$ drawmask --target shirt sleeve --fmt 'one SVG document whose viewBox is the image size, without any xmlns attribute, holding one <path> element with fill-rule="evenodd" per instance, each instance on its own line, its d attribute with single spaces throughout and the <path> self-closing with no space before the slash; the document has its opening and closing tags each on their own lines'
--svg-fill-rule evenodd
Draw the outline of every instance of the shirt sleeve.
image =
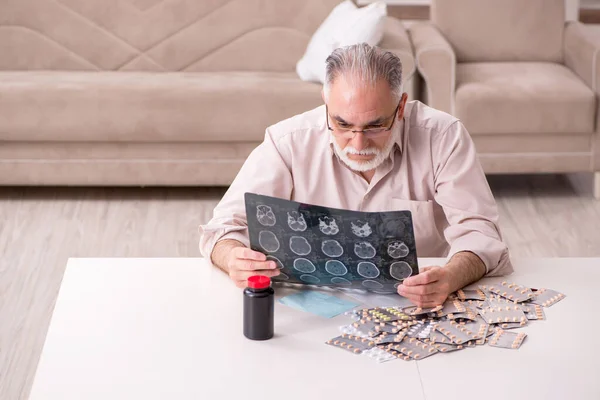
<svg viewBox="0 0 600 400">
<path fill-rule="evenodd" d="M 285 158 L 290 159 L 282 154 L 289 155 L 289 147 L 282 146 L 278 148 L 276 141 L 281 139 L 285 136 L 274 137 L 271 131 L 267 129 L 264 140 L 249 156 L 222 199 L 214 210 L 212 219 L 206 224 L 199 227 L 200 236 L 199 245 L 201 255 L 209 261 L 215 245 L 218 241 L 226 239 L 234 239 L 249 247 L 249 243 L 244 196 L 246 192 L 288 199 L 291 198 L 293 186 L 291 167 L 285 162 Z"/>
<path fill-rule="evenodd" d="M 475 145 L 463 124 L 459 121 L 454 121 L 433 143 L 435 187 L 436 189 L 435 200 L 443 209 L 449 225 L 443 233 L 450 246 L 449 258 L 458 252 L 467 251 L 474 253 L 482 260 L 486 267 L 486 276 L 506 275 L 514 272 L 507 247 L 502 238 L 498 223 L 499 216 L 496 203 L 476 153 Z"/>
</svg>

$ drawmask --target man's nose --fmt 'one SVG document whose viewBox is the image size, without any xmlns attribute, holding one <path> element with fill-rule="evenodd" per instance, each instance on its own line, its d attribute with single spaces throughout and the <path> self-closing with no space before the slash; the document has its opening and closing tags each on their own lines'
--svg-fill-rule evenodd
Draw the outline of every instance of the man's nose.
<svg viewBox="0 0 600 400">
<path fill-rule="evenodd" d="M 351 142 L 352 147 L 359 151 L 360 151 L 368 147 L 368 141 L 365 136 L 362 132 L 357 132 Z"/>
</svg>

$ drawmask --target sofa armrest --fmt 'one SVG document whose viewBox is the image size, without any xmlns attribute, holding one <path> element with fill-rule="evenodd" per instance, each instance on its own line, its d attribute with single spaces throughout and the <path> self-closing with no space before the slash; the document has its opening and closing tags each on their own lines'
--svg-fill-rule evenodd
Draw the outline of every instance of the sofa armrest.
<svg viewBox="0 0 600 400">
<path fill-rule="evenodd" d="M 585 31 L 585 27 L 582 23 L 576 22 L 566 22 L 564 37 L 564 59 L 565 65 L 575 73 L 598 95 L 600 95 L 600 46 L 596 45 L 593 40 Z M 593 171 L 600 171 L 600 113 L 597 112 L 596 121 L 596 133 L 593 138 L 592 147 L 593 154 L 592 167 Z M 600 179 L 596 184 L 596 197 L 600 196 Z M 596 172 L 596 181 L 599 172 Z"/>
<path fill-rule="evenodd" d="M 416 72 L 416 65 L 412 45 L 407 30 L 401 21 L 395 18 L 389 16 L 385 18 L 384 30 L 382 39 L 378 45 L 378 47 L 395 54 L 401 59 L 403 72 L 403 82 L 407 82 L 413 77 Z"/>
<path fill-rule="evenodd" d="M 590 37 L 586 34 L 584 25 L 578 22 L 567 22 L 564 36 L 564 49 L 565 65 L 579 76 L 595 93 L 600 94 L 599 89 L 600 81 L 600 46 L 596 45 Z"/>
<path fill-rule="evenodd" d="M 454 114 L 454 105 L 456 70 L 456 57 L 454 51 L 449 43 L 433 24 L 427 22 L 413 24 L 409 28 L 410 37 L 414 46 L 417 68 L 424 80 L 427 89 L 425 94 L 426 98 L 425 102 L 430 106 L 439 110 L 452 114 Z"/>
</svg>

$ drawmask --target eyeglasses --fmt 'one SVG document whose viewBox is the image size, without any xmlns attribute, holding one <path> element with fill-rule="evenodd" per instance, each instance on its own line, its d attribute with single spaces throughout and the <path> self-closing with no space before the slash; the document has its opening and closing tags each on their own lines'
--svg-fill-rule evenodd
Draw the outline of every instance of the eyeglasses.
<svg viewBox="0 0 600 400">
<path fill-rule="evenodd" d="M 337 126 L 333 128 L 329 126 L 329 118 L 330 118 L 327 105 L 326 106 L 326 112 L 327 128 L 336 136 L 347 139 L 353 139 L 359 131 L 367 138 L 370 139 L 381 137 L 387 134 L 393 127 L 395 119 L 396 114 L 399 109 L 399 104 L 396 108 L 394 112 L 391 116 L 385 119 L 393 118 L 390 127 L 378 127 L 370 128 L 359 130 L 354 130 L 349 128 L 339 127 Z"/>
</svg>

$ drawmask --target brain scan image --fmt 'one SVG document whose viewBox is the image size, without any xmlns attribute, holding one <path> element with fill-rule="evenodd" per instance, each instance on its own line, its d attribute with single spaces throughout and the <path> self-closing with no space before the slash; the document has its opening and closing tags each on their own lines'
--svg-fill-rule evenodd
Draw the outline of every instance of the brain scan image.
<svg viewBox="0 0 600 400">
<path fill-rule="evenodd" d="M 354 235 L 358 237 L 365 238 L 371 235 L 372 234 L 372 230 L 368 223 L 369 222 L 359 220 L 355 222 L 357 223 L 351 222 L 351 229 Z"/>
<path fill-rule="evenodd" d="M 290 249 L 296 254 L 301 256 L 305 256 L 309 254 L 312 249 L 310 245 L 307 240 L 303 237 L 297 236 L 292 236 L 289 243 Z"/>
<path fill-rule="evenodd" d="M 302 232 L 306 230 L 307 228 L 307 224 L 305 220 L 304 216 L 296 211 L 292 211 L 287 213 L 288 217 L 288 226 L 294 231 L 298 232 Z"/>
<path fill-rule="evenodd" d="M 311 273 L 315 271 L 316 269 L 315 265 L 309 260 L 304 258 L 299 258 L 293 261 L 294 269 L 303 273 Z"/>
<path fill-rule="evenodd" d="M 394 241 L 388 245 L 388 252 L 389 256 L 395 259 L 400 258 L 406 257 L 409 253 L 409 249 L 407 245 L 404 243 L 400 241 Z"/>
<path fill-rule="evenodd" d="M 340 244 L 340 243 L 335 240 L 324 240 L 322 243 L 322 252 L 329 257 L 338 257 L 342 255 L 343 253 L 343 248 Z"/>
<path fill-rule="evenodd" d="M 320 231 L 326 235 L 335 235 L 339 233 L 339 228 L 335 220 L 335 219 L 328 217 L 320 217 L 319 220 L 319 227 Z"/>
<path fill-rule="evenodd" d="M 279 241 L 274 233 L 269 231 L 261 231 L 259 234 L 259 243 L 262 248 L 268 252 L 277 252 L 280 247 Z"/>
<path fill-rule="evenodd" d="M 280 272 L 276 277 L 281 280 L 289 280 L 289 276 L 282 272 Z"/>
<path fill-rule="evenodd" d="M 329 274 L 337 276 L 342 276 L 347 274 L 348 270 L 346 266 L 341 262 L 337 260 L 328 260 L 325 265 L 325 269 Z"/>
<path fill-rule="evenodd" d="M 407 278 L 419 272 L 412 214 L 409 210 L 385 211 L 381 212 L 361 211 L 308 204 L 301 199 L 297 201 L 249 193 L 244 193 L 250 247 L 254 250 L 263 253 L 267 260 L 275 263 L 279 274 L 273 278 L 282 285 L 291 287 L 304 285 L 319 286 L 345 291 L 356 291 L 384 294 L 396 293 L 398 286 Z M 323 200 L 327 204 L 336 204 L 336 196 Z"/>
<path fill-rule="evenodd" d="M 304 274 L 300 276 L 300 279 L 305 282 L 311 284 L 316 284 L 320 282 L 320 280 L 319 278 L 312 275 Z"/>
<path fill-rule="evenodd" d="M 276 223 L 276 218 L 273 212 L 271 207 L 264 205 L 258 205 L 257 208 L 257 218 L 258 222 L 264 226 L 274 226 Z"/>
<path fill-rule="evenodd" d="M 376 256 L 376 252 L 375 248 L 369 243 L 367 242 L 360 242 L 355 244 L 354 249 L 355 254 L 362 259 L 370 259 Z"/>
<path fill-rule="evenodd" d="M 390 275 L 395 279 L 399 280 L 403 280 L 411 276 L 412 272 L 412 268 L 409 264 L 403 261 L 398 261 L 400 262 L 395 262 L 391 264 L 390 269 Z"/>
<path fill-rule="evenodd" d="M 383 285 L 380 283 L 376 281 L 370 280 L 364 280 L 362 283 L 363 286 L 369 289 L 379 289 L 383 288 Z"/>
<path fill-rule="evenodd" d="M 284 268 L 283 264 L 278 258 L 271 255 L 267 255 L 266 258 L 269 261 L 274 261 L 276 264 L 278 269 L 282 269 Z"/>
<path fill-rule="evenodd" d="M 344 278 L 338 277 L 333 277 L 335 278 L 331 278 L 331 283 L 338 285 L 347 286 L 351 286 L 352 284 L 350 281 Z"/>
<path fill-rule="evenodd" d="M 377 228 L 381 237 L 386 238 L 391 238 L 402 237 L 405 233 L 405 226 L 402 221 L 398 220 L 388 219 L 390 220 L 383 221 Z"/>
<path fill-rule="evenodd" d="M 357 267 L 357 271 L 362 277 L 366 278 L 373 279 L 379 276 L 380 272 L 376 265 L 370 262 L 369 262 L 364 261 L 359 263 Z"/>
</svg>

